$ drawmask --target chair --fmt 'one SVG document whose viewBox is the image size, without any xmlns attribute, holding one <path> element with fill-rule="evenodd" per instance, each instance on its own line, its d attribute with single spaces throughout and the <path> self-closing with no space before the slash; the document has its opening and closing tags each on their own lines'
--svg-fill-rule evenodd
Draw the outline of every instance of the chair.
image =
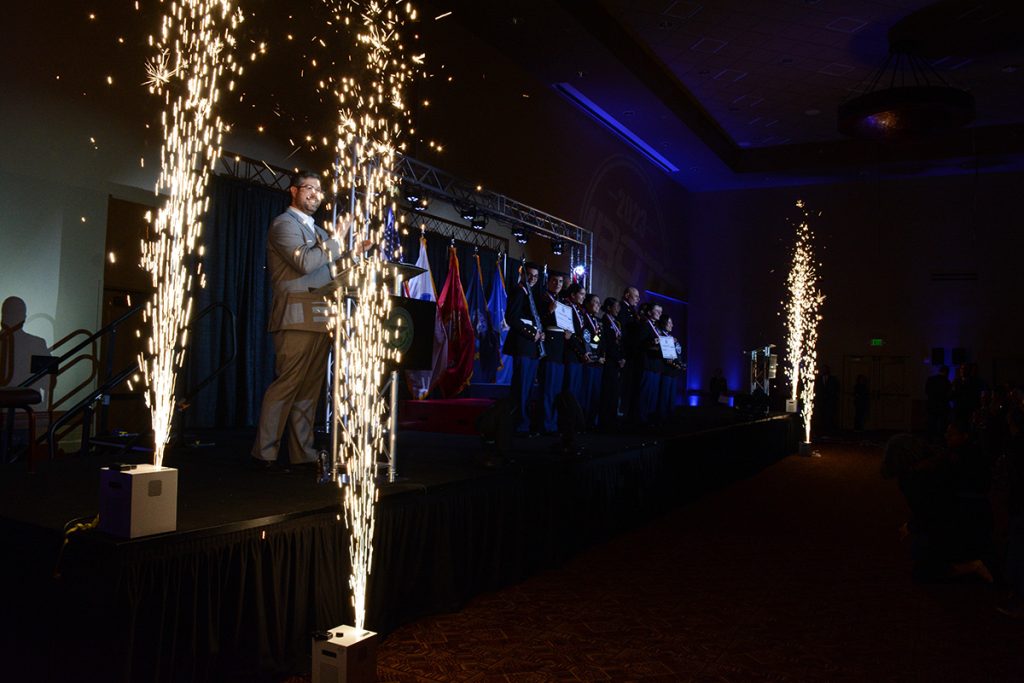
<svg viewBox="0 0 1024 683">
<path fill-rule="evenodd" d="M 26 412 L 28 427 L 28 463 L 29 471 L 33 471 L 39 455 L 38 445 L 36 441 L 36 414 L 32 407 L 42 402 L 42 394 L 38 389 L 26 387 L 0 387 L 0 409 L 6 411 L 6 415 L 2 454 L 5 461 L 11 462 L 15 411 L 20 409 Z"/>
</svg>

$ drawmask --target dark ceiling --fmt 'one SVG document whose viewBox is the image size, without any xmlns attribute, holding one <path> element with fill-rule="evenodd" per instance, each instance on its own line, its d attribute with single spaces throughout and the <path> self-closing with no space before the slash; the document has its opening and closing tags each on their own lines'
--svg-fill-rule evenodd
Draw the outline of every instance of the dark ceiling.
<svg viewBox="0 0 1024 683">
<path fill-rule="evenodd" d="M 410 30 L 407 51 L 425 52 L 432 77 L 418 91 L 429 96 L 452 74 L 475 73 L 478 84 L 495 57 L 515 65 L 537 90 L 565 83 L 589 98 L 679 169 L 668 175 L 691 190 L 829 181 L 871 175 L 917 175 L 1024 169 L 1024 0 L 970 0 L 646 0 L 422 0 L 421 21 Z M 142 88 L 145 60 L 152 54 L 145 37 L 157 30 L 163 6 L 154 0 L 97 3 L 95 8 L 77 1 L 58 0 L 44 11 L 25 2 L 13 5 L 5 28 L 10 82 L 58 90 L 68 97 L 104 102 L 128 121 L 156 123 L 162 103 Z M 240 2 L 248 17 L 239 36 L 243 57 L 264 43 L 268 52 L 251 62 L 236 98 L 224 98 L 222 116 L 238 129 L 271 133 L 294 148 L 315 144 L 331 127 L 331 101 L 313 85 L 342 58 L 325 22 L 325 2 Z M 836 107 L 860 90 L 887 55 L 890 31 L 916 44 L 940 77 L 974 94 L 978 118 L 967 128 L 931 137 L 883 143 L 844 139 L 836 130 Z M 412 154 L 443 167 L 425 138 L 413 142 Z M 458 37 L 468 31 L 488 50 L 460 49 Z M 454 147 L 460 131 L 438 131 Z M 509 98 L 519 98 L 520 82 L 507 84 Z"/>
<path fill-rule="evenodd" d="M 880 173 L 901 175 L 1019 169 L 1024 148 L 1024 2 L 973 0 L 743 0 L 509 0 L 432 2 L 430 9 L 453 8 L 452 18 L 487 40 L 546 84 L 569 83 L 680 169 L 671 175 L 685 187 L 695 190 L 808 181 Z M 928 78 L 971 91 L 976 101 L 977 119 L 967 128 L 947 133 L 881 143 L 845 139 L 837 130 L 837 106 L 864 91 L 889 53 L 890 33 L 927 57 Z"/>
</svg>

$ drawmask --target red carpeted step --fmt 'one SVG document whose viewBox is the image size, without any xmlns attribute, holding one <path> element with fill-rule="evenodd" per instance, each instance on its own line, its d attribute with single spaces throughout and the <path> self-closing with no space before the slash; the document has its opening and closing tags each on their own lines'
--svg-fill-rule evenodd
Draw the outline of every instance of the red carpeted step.
<svg viewBox="0 0 1024 683">
<path fill-rule="evenodd" d="M 476 422 L 478 417 L 495 403 L 494 399 L 476 398 L 461 399 L 415 400 L 401 401 L 399 405 L 399 429 L 462 434 L 477 434 Z"/>
</svg>

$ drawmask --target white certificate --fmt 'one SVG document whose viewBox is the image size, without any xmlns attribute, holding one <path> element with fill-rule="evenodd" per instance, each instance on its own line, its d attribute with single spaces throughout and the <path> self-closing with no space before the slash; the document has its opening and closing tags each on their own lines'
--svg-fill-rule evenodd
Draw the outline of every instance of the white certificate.
<svg viewBox="0 0 1024 683">
<path fill-rule="evenodd" d="M 555 315 L 555 324 L 564 331 L 573 332 L 575 330 L 572 310 L 570 306 L 556 301 L 554 313 Z"/>
<path fill-rule="evenodd" d="M 670 336 L 659 336 L 659 342 L 663 359 L 670 360 L 676 359 L 678 356 L 676 350 L 676 340 Z"/>
</svg>

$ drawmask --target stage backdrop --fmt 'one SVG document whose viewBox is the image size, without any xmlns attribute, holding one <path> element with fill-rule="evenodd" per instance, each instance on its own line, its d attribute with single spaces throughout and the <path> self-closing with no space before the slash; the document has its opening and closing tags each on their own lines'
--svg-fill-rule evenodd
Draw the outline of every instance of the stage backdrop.
<svg viewBox="0 0 1024 683">
<path fill-rule="evenodd" d="M 192 397 L 183 426 L 197 428 L 234 428 L 256 426 L 264 391 L 274 377 L 272 340 L 266 329 L 271 293 L 270 284 L 266 274 L 266 238 L 271 220 L 289 206 L 289 194 L 224 176 L 213 176 L 210 182 L 210 206 L 204 222 L 203 239 L 205 246 L 203 269 L 206 274 L 206 287 L 197 292 L 194 310 L 198 312 L 211 303 L 222 302 L 235 314 L 237 353 L 235 360 L 215 379 Z M 230 319 L 219 310 L 195 323 L 188 348 L 184 378 L 178 391 L 179 397 L 186 396 L 230 355 Z M 437 286 L 444 282 L 448 271 L 447 251 L 451 239 L 427 232 L 428 256 Z M 401 236 L 404 262 L 414 263 L 419 255 L 418 231 L 409 230 L 410 234 Z M 493 251 L 480 249 L 485 291 L 489 291 L 498 255 Z M 463 273 L 468 273 L 474 247 L 456 240 L 456 249 Z M 515 282 L 519 261 L 508 258 L 506 281 Z"/>
</svg>

